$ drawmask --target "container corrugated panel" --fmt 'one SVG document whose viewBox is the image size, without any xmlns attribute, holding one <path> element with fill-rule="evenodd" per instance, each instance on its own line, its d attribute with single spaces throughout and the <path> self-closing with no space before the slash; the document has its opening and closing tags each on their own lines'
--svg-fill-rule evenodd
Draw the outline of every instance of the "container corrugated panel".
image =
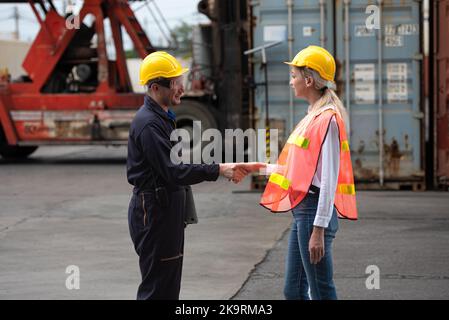
<svg viewBox="0 0 449 320">
<path fill-rule="evenodd" d="M 282 62 L 289 61 L 288 43 L 287 39 L 288 33 L 288 16 L 287 1 L 271 0 L 263 0 L 254 2 L 258 4 L 254 6 L 253 13 L 256 18 L 254 33 L 254 48 L 278 40 L 285 40 L 281 44 L 266 50 L 267 57 L 269 90 L 269 118 L 285 120 L 287 129 L 291 129 L 305 114 L 307 107 L 305 101 L 294 100 L 293 113 L 292 118 L 289 109 L 290 94 L 289 81 L 289 66 Z M 325 25 L 324 46 L 333 53 L 333 6 L 330 0 L 320 9 L 319 1 L 295 0 L 293 4 L 292 15 L 292 25 L 293 35 L 292 52 L 293 56 L 306 45 L 321 45 L 321 14 Z M 264 86 L 258 86 L 255 95 L 255 104 L 259 111 L 259 126 L 264 129 L 265 107 Z M 263 72 L 260 68 L 261 54 L 257 52 L 254 56 L 255 64 L 255 78 L 257 83 L 262 83 L 264 79 Z"/>
<path fill-rule="evenodd" d="M 371 13 L 380 16 L 380 29 L 366 29 L 366 20 L 371 16 L 365 12 L 369 2 L 365 0 L 351 0 L 348 5 L 343 1 L 336 1 L 337 59 L 341 67 L 338 77 L 338 83 L 342 85 L 341 96 L 350 112 L 351 135 L 350 140 L 355 177 L 359 180 L 376 180 L 383 177 L 386 181 L 419 180 L 423 178 L 421 158 L 422 149 L 421 132 L 422 116 L 420 99 L 421 83 L 420 4 L 415 1 L 383 1 L 383 6 L 376 6 Z M 379 132 L 383 132 L 383 152 L 380 148 Z M 349 73 L 346 77 L 346 64 L 349 57 Z M 379 31 L 383 37 L 379 43 Z M 345 34 L 349 29 L 349 39 Z M 378 84 L 381 76 L 382 86 Z M 381 43 L 381 52 L 378 51 Z"/>
<path fill-rule="evenodd" d="M 378 1 L 351 0 L 346 5 L 344 1 L 324 1 L 324 26 L 325 46 L 337 59 L 337 82 L 339 95 L 350 111 L 351 148 L 355 173 L 357 181 L 380 181 L 380 163 L 379 132 L 382 125 L 384 136 L 383 165 L 382 177 L 386 181 L 421 181 L 423 177 L 421 158 L 421 125 L 423 117 L 420 100 L 421 85 L 420 74 L 421 63 L 420 38 L 420 2 L 400 0 L 383 1 L 382 7 L 377 7 L 383 18 L 381 47 L 382 85 L 379 89 L 378 81 L 379 77 L 378 30 L 368 30 L 364 24 L 367 18 L 366 7 Z M 288 48 L 286 44 L 267 50 L 269 69 L 270 117 L 280 117 L 289 120 L 288 105 L 289 101 L 288 68 L 280 63 L 288 59 Z M 293 30 L 293 55 L 306 46 L 313 44 L 320 45 L 321 28 L 320 9 L 319 1 L 294 1 Z M 254 11 L 258 22 L 255 31 L 255 47 L 264 43 L 264 28 L 273 25 L 287 25 L 287 9 L 285 1 L 261 1 Z M 295 98 L 294 107 L 294 120 L 295 124 L 303 117 L 307 106 L 306 102 Z M 259 87 L 255 105 L 263 112 L 264 104 L 263 87 Z M 382 124 L 379 120 L 380 108 L 379 98 L 382 94 Z M 345 66 L 349 52 L 349 77 L 346 77 Z M 257 71 L 256 82 L 263 82 L 263 74 Z M 347 29 L 349 33 L 349 42 L 345 42 Z M 348 80 L 350 90 L 345 89 Z M 346 19 L 346 8 L 350 19 Z"/>
<path fill-rule="evenodd" d="M 436 26 L 437 30 L 434 30 L 434 34 L 437 38 L 437 59 L 435 64 L 437 77 L 437 85 L 435 87 L 437 98 L 437 110 L 436 114 L 437 118 L 437 175 L 441 183 L 449 184 L 449 0 L 442 0 L 437 3 L 437 13 L 438 17 Z"/>
</svg>

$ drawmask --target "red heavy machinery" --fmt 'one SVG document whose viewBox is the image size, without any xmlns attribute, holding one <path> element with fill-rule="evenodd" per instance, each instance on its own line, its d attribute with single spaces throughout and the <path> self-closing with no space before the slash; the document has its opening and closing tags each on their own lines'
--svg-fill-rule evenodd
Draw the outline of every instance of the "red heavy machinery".
<svg viewBox="0 0 449 320">
<path fill-rule="evenodd" d="M 139 58 L 143 58 L 155 49 L 137 20 L 128 2 L 124 0 L 84 0 L 79 16 L 80 25 L 74 28 L 67 25 L 65 16 L 59 14 L 51 0 L 8 0 L 4 2 L 29 3 L 40 25 L 40 29 L 22 65 L 27 75 L 12 81 L 7 76 L 0 80 L 0 155 L 7 158 L 19 158 L 28 156 L 40 145 L 84 144 L 121 145 L 127 143 L 128 128 L 136 110 L 143 103 L 143 94 L 133 92 L 127 68 L 123 43 L 123 29 L 129 34 Z M 213 92 L 196 91 L 187 96 L 182 105 L 177 108 L 178 123 L 185 127 L 191 126 L 193 120 L 202 120 L 203 129 L 209 127 L 232 128 L 241 126 L 242 116 L 247 108 L 247 99 L 242 92 L 246 92 L 242 72 L 246 72 L 246 65 L 239 53 L 246 49 L 242 42 L 240 21 L 245 18 L 246 1 L 215 0 L 213 9 L 208 7 L 209 2 L 202 0 L 199 8 L 211 18 L 212 22 L 207 31 L 212 37 L 210 67 L 213 71 Z M 110 25 L 115 52 L 115 61 L 108 57 L 106 43 L 105 24 L 107 20 Z M 233 92 L 232 98 L 228 92 Z"/>
<path fill-rule="evenodd" d="M 0 91 L 0 116 L 2 131 L 0 137 L 3 141 L 0 150 L 0 154 L 5 157 L 27 157 L 41 144 L 86 143 L 115 144 L 126 143 L 123 127 L 132 119 L 135 110 L 142 102 L 141 95 L 133 93 L 127 69 L 120 26 L 124 27 L 130 36 L 140 57 L 144 57 L 154 49 L 136 19 L 127 2 L 115 0 L 110 1 L 92 0 L 85 1 L 79 15 L 80 24 L 78 28 L 69 29 L 66 25 L 66 17 L 59 15 L 52 1 L 12 1 L 29 3 L 41 27 L 23 63 L 23 67 L 28 74 L 14 83 L 3 82 Z M 105 18 L 109 18 L 116 54 L 116 61 L 110 61 L 107 56 L 104 23 Z M 83 22 L 89 14 L 93 23 L 89 26 Z M 92 42 L 96 34 L 96 43 Z"/>
</svg>

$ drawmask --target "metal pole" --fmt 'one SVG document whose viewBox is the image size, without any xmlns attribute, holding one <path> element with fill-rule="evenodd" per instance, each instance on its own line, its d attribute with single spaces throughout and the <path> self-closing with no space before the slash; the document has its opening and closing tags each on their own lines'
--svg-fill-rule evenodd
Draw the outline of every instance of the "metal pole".
<svg viewBox="0 0 449 320">
<path fill-rule="evenodd" d="M 270 152 L 270 141 L 269 118 L 269 111 L 268 88 L 268 73 L 267 66 L 266 49 L 278 45 L 283 42 L 282 40 L 273 42 L 254 48 L 244 51 L 245 55 L 251 54 L 255 52 L 261 51 L 262 59 L 261 66 L 264 70 L 264 74 L 265 100 L 265 117 L 266 139 L 266 160 L 269 164 L 271 155 Z"/>
<path fill-rule="evenodd" d="M 18 8 L 16 5 L 14 8 L 14 13 L 13 15 L 15 23 L 15 39 L 18 40 L 19 40 L 19 15 Z"/>
<path fill-rule="evenodd" d="M 344 34 L 345 49 L 345 102 L 348 113 L 348 121 L 347 125 L 348 133 L 348 139 L 350 142 L 351 134 L 351 112 L 350 89 L 351 84 L 350 69 L 350 33 L 349 12 L 350 0 L 344 0 L 345 10 L 345 36 Z"/>
<path fill-rule="evenodd" d="M 254 116 L 255 108 L 255 90 L 249 90 L 249 122 L 250 128 L 256 129 L 255 114 Z M 249 32 L 247 32 L 248 45 L 251 47 L 253 46 L 253 33 L 252 31 L 254 27 L 254 22 L 252 18 L 251 17 L 249 20 Z M 248 65 L 249 71 L 248 69 L 248 74 L 250 74 L 252 78 L 254 75 L 254 67 L 253 62 L 251 57 L 248 57 L 249 64 Z M 248 6 L 247 7 L 247 14 L 248 18 L 253 16 L 253 3 L 250 2 Z"/>
<path fill-rule="evenodd" d="M 432 88 L 432 92 L 433 100 L 432 98 L 433 106 L 432 120 L 433 126 L 433 132 L 432 132 L 434 144 L 433 149 L 433 174 L 434 178 L 433 182 L 435 187 L 438 186 L 438 146 L 437 133 L 438 135 L 437 126 L 437 119 L 439 107 L 438 106 L 438 91 Z M 437 70 L 438 66 L 438 45 L 439 37 L 432 32 L 432 49 L 431 47 L 432 53 L 430 58 L 434 61 L 432 64 L 432 70 L 429 71 L 433 78 L 432 82 L 435 87 L 438 82 L 438 74 Z M 438 30 L 438 8 L 440 4 L 435 1 L 432 1 L 433 7 L 429 10 L 432 10 L 432 30 Z"/>
<path fill-rule="evenodd" d="M 264 47 L 262 50 L 262 62 L 261 66 L 263 67 L 264 71 L 264 76 L 265 98 L 265 118 L 266 140 L 266 163 L 270 163 L 270 134 L 269 113 L 269 107 L 268 80 L 268 74 L 267 65 L 266 52 Z"/>
<path fill-rule="evenodd" d="M 320 38 L 320 43 L 322 47 L 325 47 L 326 40 L 325 35 L 325 12 L 324 8 L 325 4 L 325 0 L 319 0 L 320 12 L 320 25 L 321 29 Z"/>
<path fill-rule="evenodd" d="M 385 186 L 384 185 L 384 152 L 383 119 L 383 74 L 382 70 L 383 66 L 382 64 L 383 60 L 382 51 L 382 42 L 383 38 L 382 33 L 382 0 L 378 0 L 379 10 L 379 25 L 380 27 L 378 31 L 378 70 L 378 74 L 379 106 L 379 167 L 379 182 L 381 187 Z"/>
<path fill-rule="evenodd" d="M 287 0 L 288 22 L 288 51 L 289 61 L 291 61 L 293 57 L 293 44 L 294 40 L 293 35 L 293 16 L 292 18 L 293 12 L 293 0 Z M 294 126 L 294 106 L 293 91 L 289 89 L 289 115 L 290 113 L 289 126 L 290 132 L 293 130 Z"/>
</svg>

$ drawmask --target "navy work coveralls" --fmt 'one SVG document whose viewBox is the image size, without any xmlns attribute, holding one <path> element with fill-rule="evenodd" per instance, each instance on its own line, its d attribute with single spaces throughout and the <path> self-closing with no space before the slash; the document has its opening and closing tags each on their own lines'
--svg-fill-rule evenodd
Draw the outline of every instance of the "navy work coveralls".
<svg viewBox="0 0 449 320">
<path fill-rule="evenodd" d="M 219 175 L 219 164 L 175 164 L 171 162 L 170 151 L 175 142 L 170 141 L 170 134 L 175 128 L 175 119 L 173 111 L 165 112 L 150 96 L 145 96 L 144 104 L 137 112 L 131 124 L 129 135 L 127 165 L 127 178 L 129 183 L 134 186 L 133 193 L 129 206 L 128 219 L 130 234 L 136 251 L 139 257 L 139 262 L 142 280 L 137 293 L 137 299 L 179 299 L 184 247 L 184 230 L 186 191 L 184 186 L 199 183 L 205 181 L 216 181 Z M 153 176 L 157 187 L 163 186 L 167 189 L 168 199 L 168 206 L 162 208 L 155 197 Z"/>
</svg>

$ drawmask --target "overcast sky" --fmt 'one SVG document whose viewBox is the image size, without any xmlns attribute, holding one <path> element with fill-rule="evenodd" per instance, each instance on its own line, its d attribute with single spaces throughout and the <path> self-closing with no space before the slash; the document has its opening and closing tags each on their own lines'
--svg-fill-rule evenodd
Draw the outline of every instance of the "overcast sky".
<svg viewBox="0 0 449 320">
<path fill-rule="evenodd" d="M 0 39 L 11 39 L 15 29 L 15 25 L 13 17 L 15 8 L 17 6 L 20 15 L 19 28 L 20 39 L 24 41 L 32 41 L 39 30 L 39 25 L 29 5 L 27 4 L 9 4 L 0 4 Z M 157 15 L 157 11 L 151 2 L 154 1 L 164 16 L 170 28 L 172 28 L 184 21 L 188 23 L 195 24 L 202 22 L 207 22 L 208 20 L 205 16 L 197 12 L 197 4 L 200 0 L 147 0 L 152 11 Z M 131 5 L 134 10 L 138 9 L 135 13 L 140 22 L 144 27 L 151 41 L 155 44 L 160 44 L 164 37 L 157 27 L 157 24 L 146 6 L 142 6 L 142 2 L 136 2 Z M 68 4 L 68 0 L 54 0 L 55 5 L 62 10 L 64 1 Z M 72 0 L 76 7 L 80 7 L 83 2 L 82 0 Z M 126 47 L 130 46 L 129 38 L 126 41 Z M 158 21 L 163 25 L 162 21 Z"/>
</svg>

